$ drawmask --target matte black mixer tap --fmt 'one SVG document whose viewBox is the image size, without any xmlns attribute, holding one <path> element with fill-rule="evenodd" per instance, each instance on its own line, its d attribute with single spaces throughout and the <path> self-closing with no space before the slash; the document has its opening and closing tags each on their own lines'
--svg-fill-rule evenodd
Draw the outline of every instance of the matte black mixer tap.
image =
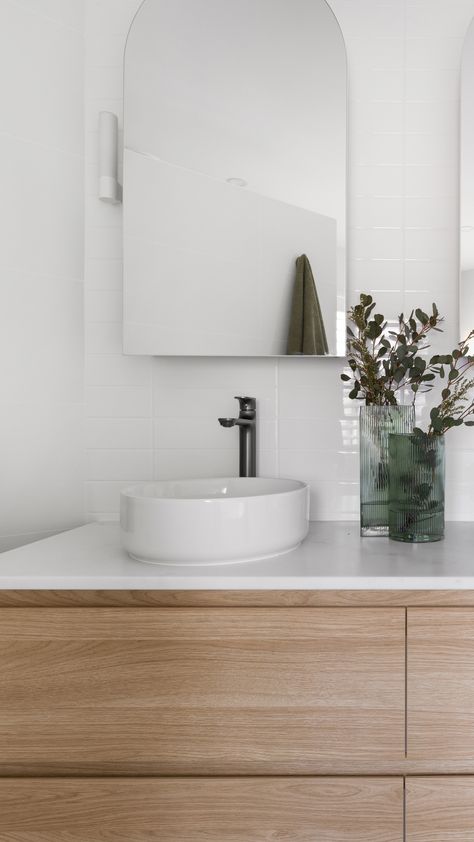
<svg viewBox="0 0 474 842">
<path fill-rule="evenodd" d="M 238 418 L 219 418 L 218 421 L 224 427 L 228 427 L 239 426 L 239 477 L 256 477 L 256 399 L 252 397 L 235 397 L 239 401 L 240 409 Z"/>
</svg>

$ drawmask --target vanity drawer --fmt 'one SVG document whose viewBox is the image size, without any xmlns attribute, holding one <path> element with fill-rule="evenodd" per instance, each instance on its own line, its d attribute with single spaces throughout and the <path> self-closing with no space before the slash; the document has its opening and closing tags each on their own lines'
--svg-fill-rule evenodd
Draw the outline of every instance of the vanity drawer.
<svg viewBox="0 0 474 842">
<path fill-rule="evenodd" d="M 474 842 L 474 781 L 472 777 L 452 776 L 447 777 L 428 777 L 408 778 L 406 782 L 406 842 Z"/>
<path fill-rule="evenodd" d="M 444 771 L 450 771 L 449 761 L 458 762 L 454 770 L 474 771 L 474 608 L 424 608 L 420 609 L 408 609 L 407 630 L 407 745 L 409 760 L 445 760 Z"/>
<path fill-rule="evenodd" d="M 99 779 L 90 780 L 0 780 L 0 842 L 66 842 L 97 842 L 102 839 L 132 842 L 267 842 L 271 839 L 291 840 L 295 842 L 350 842 L 403 842 L 403 783 L 401 778 L 253 779 Z"/>
<path fill-rule="evenodd" d="M 42 609 L 0 609 L 0 774 L 38 774 L 280 774 L 383 773 L 393 761 L 404 758 L 405 670 L 405 613 L 403 609 L 236 608 Z"/>
</svg>

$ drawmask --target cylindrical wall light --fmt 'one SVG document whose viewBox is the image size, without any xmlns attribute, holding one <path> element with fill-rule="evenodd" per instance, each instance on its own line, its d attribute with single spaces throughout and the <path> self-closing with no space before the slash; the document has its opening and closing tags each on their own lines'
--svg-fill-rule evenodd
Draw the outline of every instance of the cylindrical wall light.
<svg viewBox="0 0 474 842">
<path fill-rule="evenodd" d="M 99 199 L 109 203 L 117 203 L 121 202 L 122 196 L 122 188 L 118 181 L 118 120 L 116 115 L 110 112 L 102 111 L 99 115 Z"/>
</svg>

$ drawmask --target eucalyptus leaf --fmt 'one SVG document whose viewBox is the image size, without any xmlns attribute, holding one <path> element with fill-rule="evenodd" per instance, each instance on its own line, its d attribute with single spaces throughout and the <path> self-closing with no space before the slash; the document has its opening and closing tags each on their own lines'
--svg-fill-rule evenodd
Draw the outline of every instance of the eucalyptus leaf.
<svg viewBox="0 0 474 842">
<path fill-rule="evenodd" d="M 424 325 L 428 324 L 429 318 L 426 313 L 419 308 L 415 309 L 415 314 L 418 320 Z"/>
</svg>

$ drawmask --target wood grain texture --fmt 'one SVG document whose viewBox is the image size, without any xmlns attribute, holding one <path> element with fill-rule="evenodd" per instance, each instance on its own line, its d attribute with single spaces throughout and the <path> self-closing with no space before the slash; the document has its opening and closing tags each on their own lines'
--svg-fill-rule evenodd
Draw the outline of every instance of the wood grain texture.
<svg viewBox="0 0 474 842">
<path fill-rule="evenodd" d="M 0 842 L 126 842 L 290 842 L 403 842 L 403 784 L 401 779 L 352 778 L 302 779 L 270 779 L 188 779 L 42 780 L 0 780 Z"/>
<path fill-rule="evenodd" d="M 4 609 L 0 610 L 0 774 L 153 774 L 172 775 L 377 773 L 404 756 L 405 612 L 401 609 L 266 609 L 81 608 L 75 609 Z"/>
<path fill-rule="evenodd" d="M 185 590 L 179 591 L 159 590 L 0 590 L 0 607 L 137 607 L 141 606 L 158 607 L 342 607 L 469 606 L 474 607 L 474 591 L 470 590 L 259 590 Z"/>
<path fill-rule="evenodd" d="M 406 785 L 406 842 L 474 842 L 474 777 L 447 777 L 407 778 Z"/>
<path fill-rule="evenodd" d="M 408 609 L 407 621 L 407 714 L 408 758 L 412 760 L 446 760 L 469 763 L 471 768 L 474 757 L 474 609 L 456 608 L 438 609 Z"/>
</svg>

